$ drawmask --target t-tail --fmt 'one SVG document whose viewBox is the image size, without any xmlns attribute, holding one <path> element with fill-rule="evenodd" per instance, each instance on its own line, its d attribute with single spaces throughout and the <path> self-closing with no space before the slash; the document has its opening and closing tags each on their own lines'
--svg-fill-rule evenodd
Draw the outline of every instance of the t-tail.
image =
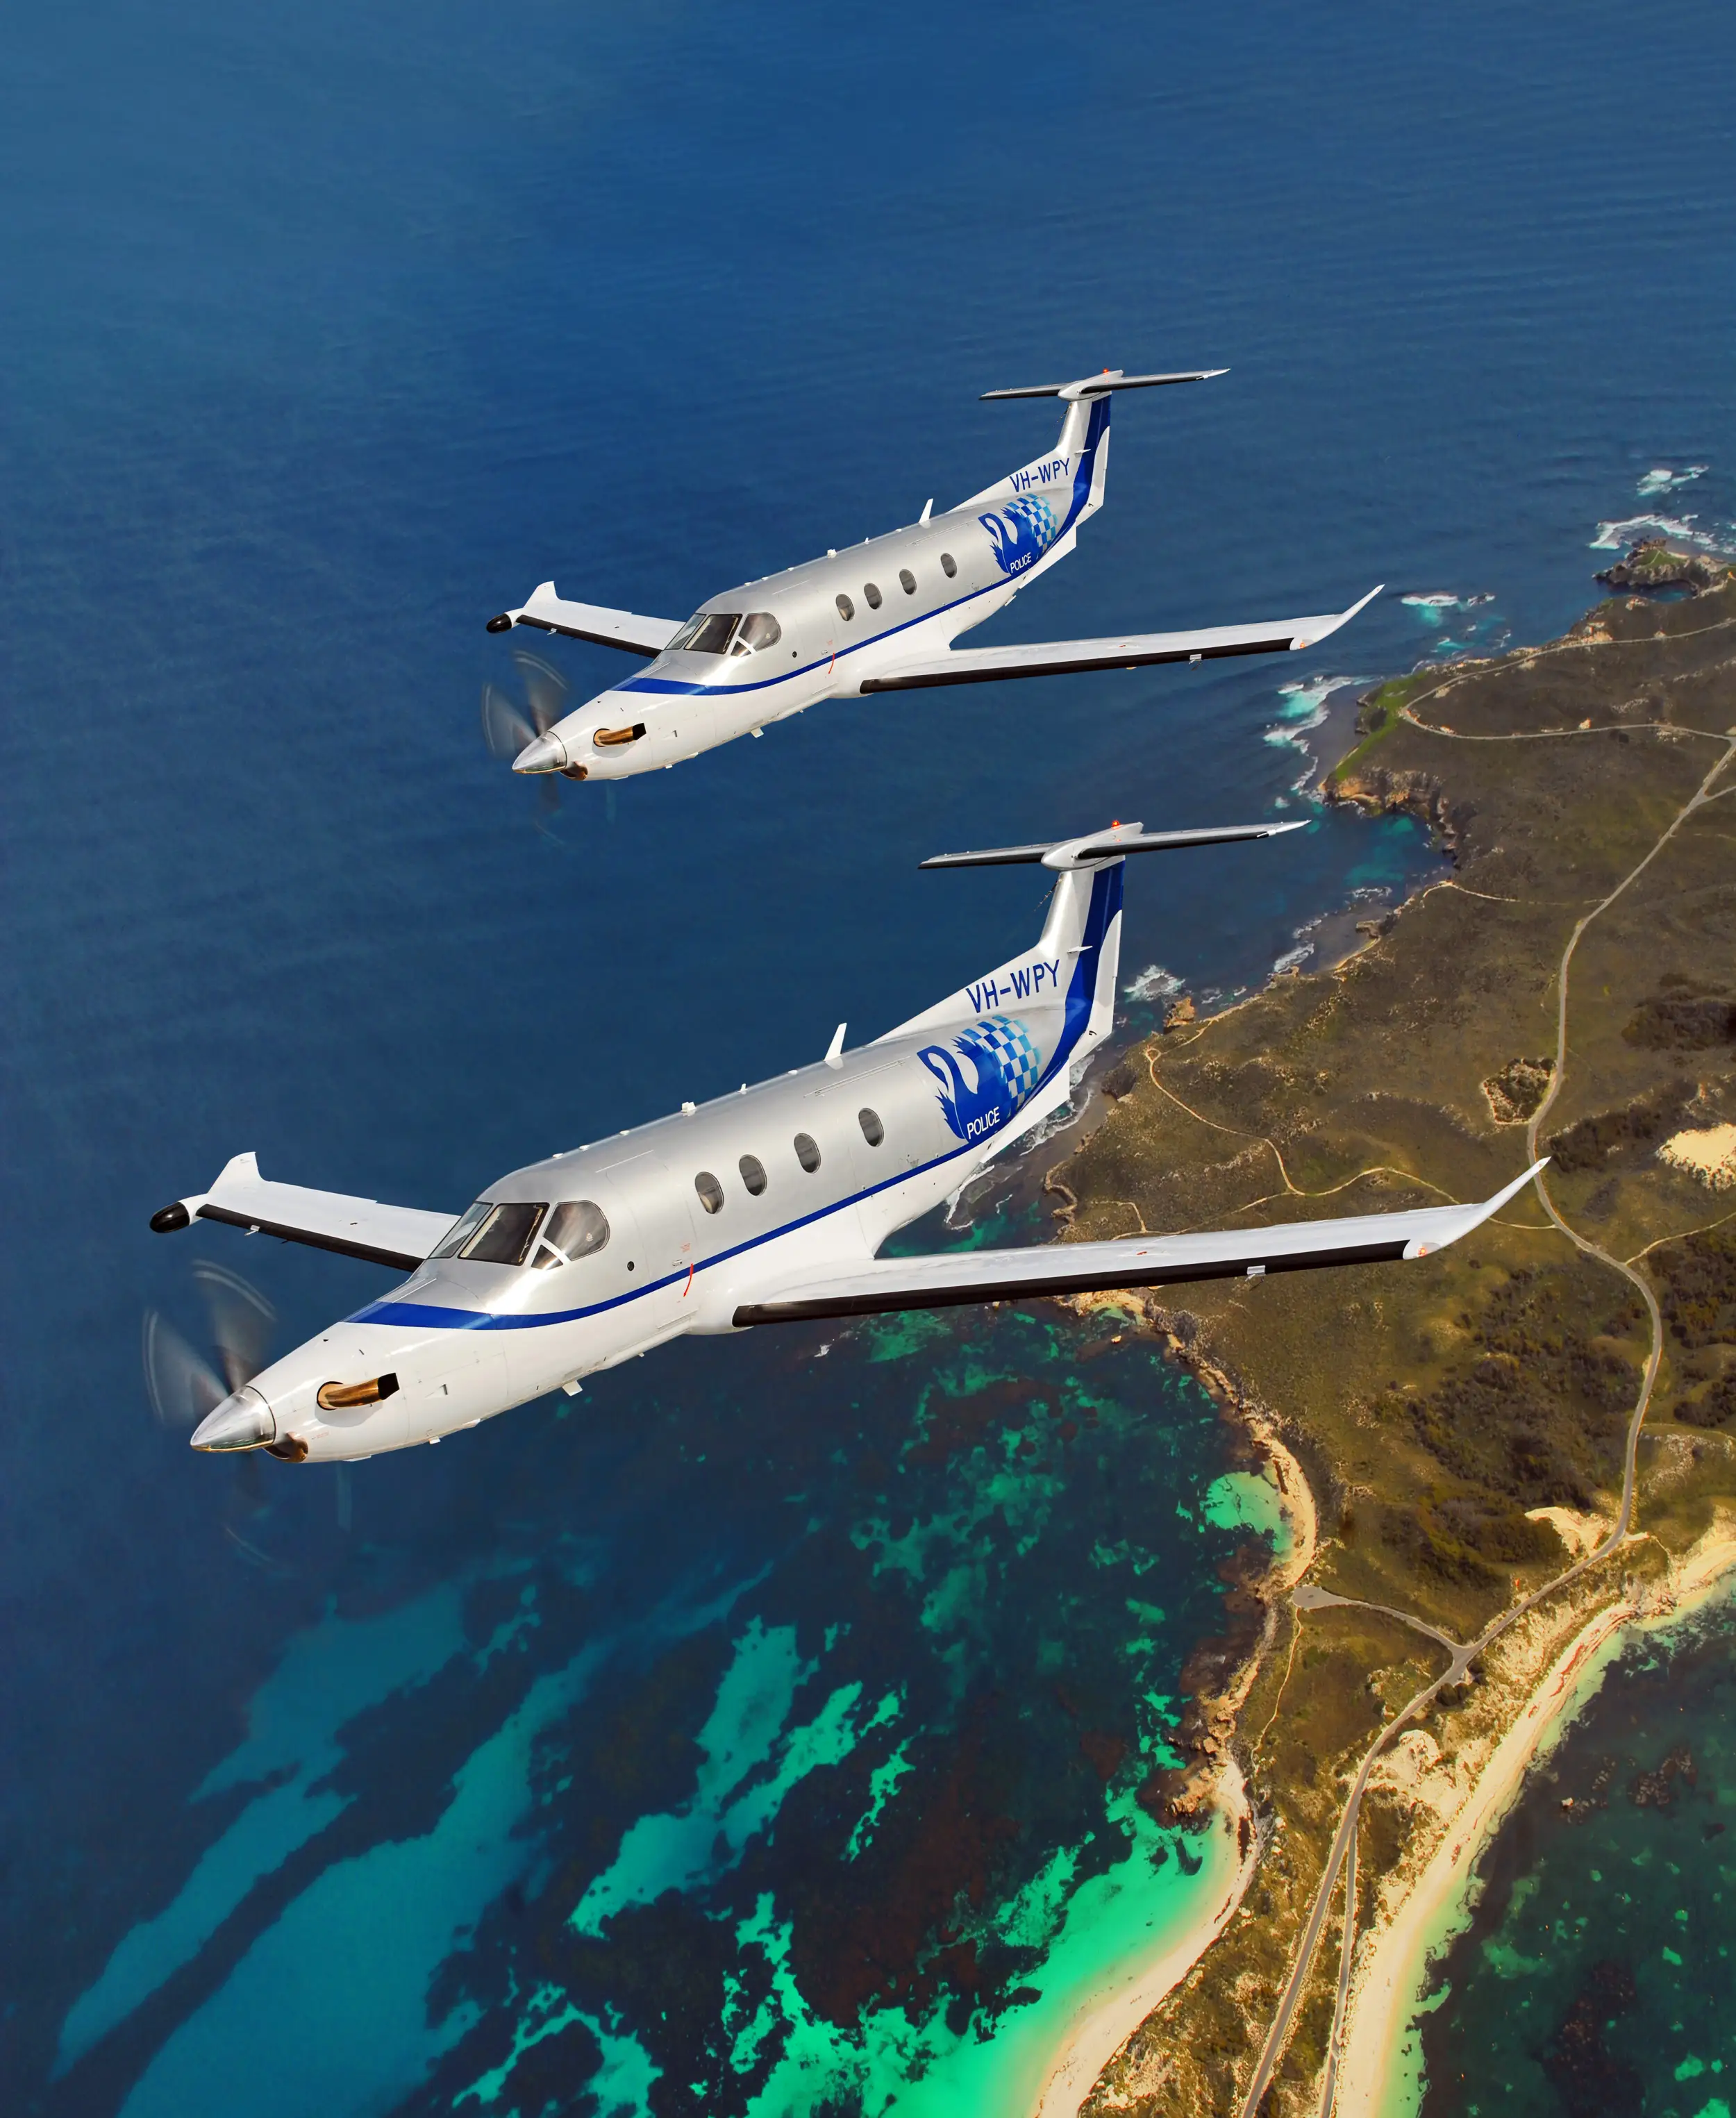
<svg viewBox="0 0 1736 2118">
<path fill-rule="evenodd" d="M 1056 1080 L 1106 1038 L 1113 1023 L 1119 962 L 1123 863 L 1128 853 L 1184 850 L 1201 846 L 1268 838 L 1305 827 L 1302 823 L 1274 823 L 1148 833 L 1140 823 L 1119 823 L 1075 839 L 934 856 L 919 864 L 925 869 L 1039 863 L 1055 873 L 1055 883 L 1041 935 L 1036 944 L 887 1034 L 887 1039 L 972 1019 L 995 1009 L 1033 1002 L 1062 1003 L 1065 1020 L 1044 1078 Z"/>
<path fill-rule="evenodd" d="M 1012 472 L 1007 477 L 961 503 L 954 512 L 1005 510 L 1022 501 L 1059 512 L 1049 534 L 1053 540 L 1049 558 L 1057 558 L 1071 548 L 1072 532 L 1103 505 L 1108 465 L 1111 400 L 1113 391 L 1206 380 L 1228 372 L 1224 369 L 1131 376 L 1120 370 L 1104 369 L 1098 375 L 1062 384 L 1021 387 L 985 392 L 982 400 L 1051 396 L 1061 399 L 1066 408 L 1060 432 L 1053 451 Z"/>
</svg>

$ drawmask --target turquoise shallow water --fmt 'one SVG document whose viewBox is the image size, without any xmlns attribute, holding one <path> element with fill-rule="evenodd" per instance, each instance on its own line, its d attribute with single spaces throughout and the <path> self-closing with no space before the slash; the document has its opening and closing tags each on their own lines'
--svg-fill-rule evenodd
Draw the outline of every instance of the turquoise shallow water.
<svg viewBox="0 0 1736 2118">
<path fill-rule="evenodd" d="M 1726 2118 L 1736 2099 L 1736 1600 L 1729 1595 L 1673 1632 L 1634 1635 L 1545 1764 L 1531 1777 L 1510 1820 L 1484 1861 L 1484 1890 L 1469 1926 L 1437 1968 L 1424 2032 L 1425 2118 L 1484 2118 L 1511 2111 L 1582 2118 Z"/>
</svg>

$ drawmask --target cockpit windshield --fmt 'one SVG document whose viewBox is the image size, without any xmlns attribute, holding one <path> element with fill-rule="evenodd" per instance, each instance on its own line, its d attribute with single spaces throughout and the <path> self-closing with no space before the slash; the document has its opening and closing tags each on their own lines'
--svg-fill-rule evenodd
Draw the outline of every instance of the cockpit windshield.
<svg viewBox="0 0 1736 2118">
<path fill-rule="evenodd" d="M 751 613 L 744 617 L 731 613 L 701 612 L 691 619 L 669 642 L 665 652 L 681 651 L 742 656 L 775 645 L 782 636 L 777 619 L 770 613 Z"/>
<path fill-rule="evenodd" d="M 509 1202 L 497 1204 L 484 1200 L 474 1205 L 431 1255 L 437 1259 L 457 1256 L 470 1261 L 517 1266 L 523 1264 L 546 1209 L 546 1202 Z"/>
<path fill-rule="evenodd" d="M 739 618 L 739 613 L 707 611 L 699 613 L 670 640 L 665 652 L 682 651 L 724 654 Z"/>
</svg>

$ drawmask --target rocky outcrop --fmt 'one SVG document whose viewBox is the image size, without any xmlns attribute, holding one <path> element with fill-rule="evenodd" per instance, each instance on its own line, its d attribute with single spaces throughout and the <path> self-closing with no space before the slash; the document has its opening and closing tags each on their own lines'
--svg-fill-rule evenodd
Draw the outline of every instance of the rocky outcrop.
<svg viewBox="0 0 1736 2118">
<path fill-rule="evenodd" d="M 1623 558 L 1595 575 L 1596 580 L 1613 590 L 1646 593 L 1686 588 L 1692 594 L 1720 585 L 1731 573 L 1728 562 L 1702 554 L 1674 550 L 1661 538 L 1645 539 L 1633 545 Z"/>
</svg>

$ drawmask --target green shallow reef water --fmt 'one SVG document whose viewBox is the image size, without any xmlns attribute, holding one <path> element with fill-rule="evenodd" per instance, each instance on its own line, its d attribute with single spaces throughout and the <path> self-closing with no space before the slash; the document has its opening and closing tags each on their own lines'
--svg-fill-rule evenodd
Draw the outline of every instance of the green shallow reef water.
<svg viewBox="0 0 1736 2118">
<path fill-rule="evenodd" d="M 299 2118 L 311 2107 L 521 2115 L 582 2107 L 623 2113 L 991 2112 L 1030 2101 L 1076 2018 L 1169 1951 L 1219 1901 L 1238 1848 L 1224 1819 L 1175 1826 L 1163 1801 L 1189 1657 L 1246 1632 L 1254 1607 L 1241 1588 L 1284 1533 L 1273 1489 L 1201 1391 L 1111 1314 L 1081 1320 L 1011 1311 L 896 1320 L 767 1342 L 741 1394 L 701 1387 L 701 1355 L 670 1362 L 622 1422 L 635 1378 L 547 1413 L 493 1548 L 465 1581 L 386 1593 L 366 1563 L 253 1696 L 243 1740 L 193 1796 L 192 1866 L 165 1859 L 163 1890 L 63 2020 L 57 2071 L 73 2106 L 132 2073 L 130 2118 L 229 2108 L 213 2086 L 248 2079 L 249 2113 Z"/>
<path fill-rule="evenodd" d="M 1534 1773 L 1482 1865 L 1485 1885 L 1470 1924 L 1437 1965 L 1422 2035 L 1427 2079 L 1422 2118 L 1491 2118 L 1511 2112 L 1556 2118 L 1729 2118 L 1736 2104 L 1736 1602 L 1728 1596 L 1669 1631 L 1633 1635 L 1544 1768 Z"/>
</svg>

